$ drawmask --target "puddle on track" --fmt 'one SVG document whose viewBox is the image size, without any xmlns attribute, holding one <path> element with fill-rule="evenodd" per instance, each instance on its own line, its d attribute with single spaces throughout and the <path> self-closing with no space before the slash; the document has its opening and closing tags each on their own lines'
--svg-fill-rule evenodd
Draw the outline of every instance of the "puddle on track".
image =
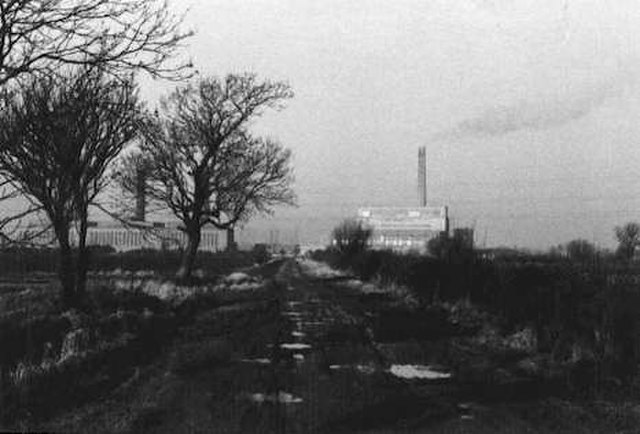
<svg viewBox="0 0 640 434">
<path fill-rule="evenodd" d="M 257 358 L 253 359 L 240 359 L 240 362 L 245 363 L 254 364 L 265 365 L 270 364 L 272 363 L 270 359 L 266 358 Z"/>
<path fill-rule="evenodd" d="M 303 399 L 295 396 L 289 393 L 280 391 L 276 394 L 254 393 L 249 395 L 250 400 L 256 403 L 270 403 L 293 404 L 298 404 L 303 402 Z"/>
<path fill-rule="evenodd" d="M 397 377 L 405 379 L 416 379 L 433 380 L 448 379 L 452 377 L 451 373 L 439 371 L 428 365 L 392 365 L 389 370 L 391 374 Z"/>
<path fill-rule="evenodd" d="M 363 374 L 375 374 L 376 370 L 375 366 L 371 365 L 330 365 L 329 368 L 331 370 L 353 370 Z"/>
<path fill-rule="evenodd" d="M 282 343 L 284 344 L 280 344 L 280 348 L 284 349 L 285 350 L 308 350 L 312 348 L 311 345 L 302 343 Z"/>
<path fill-rule="evenodd" d="M 426 365 L 392 365 L 386 372 L 397 377 L 405 379 L 432 380 L 441 380 L 451 378 L 452 374 L 447 372 L 443 372 Z M 329 369 L 333 371 L 344 370 L 352 370 L 364 374 L 373 374 L 381 369 L 376 368 L 376 366 L 369 364 L 345 365 L 334 364 L 329 366 Z"/>
<path fill-rule="evenodd" d="M 301 325 L 311 327 L 316 327 L 325 326 L 326 324 L 325 322 L 319 321 L 305 321 L 301 323 L 303 324 Z"/>
</svg>

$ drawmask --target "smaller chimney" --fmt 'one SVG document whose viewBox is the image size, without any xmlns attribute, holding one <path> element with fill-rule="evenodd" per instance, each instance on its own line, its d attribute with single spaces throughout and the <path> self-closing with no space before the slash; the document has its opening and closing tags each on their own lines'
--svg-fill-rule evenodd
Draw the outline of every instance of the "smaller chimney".
<svg viewBox="0 0 640 434">
<path fill-rule="evenodd" d="M 418 156 L 418 207 L 426 207 L 427 203 L 426 175 L 426 148 L 420 146 Z"/>
<path fill-rule="evenodd" d="M 139 221 L 145 221 L 146 207 L 146 196 L 145 198 L 146 190 L 146 174 L 144 168 L 139 166 L 136 170 L 136 183 L 135 198 L 136 202 L 135 209 L 134 220 Z"/>
</svg>

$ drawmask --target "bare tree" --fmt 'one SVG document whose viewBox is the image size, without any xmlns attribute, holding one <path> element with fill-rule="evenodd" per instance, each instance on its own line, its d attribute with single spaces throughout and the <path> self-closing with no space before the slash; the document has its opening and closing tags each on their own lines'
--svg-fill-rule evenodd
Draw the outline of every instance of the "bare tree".
<svg viewBox="0 0 640 434">
<path fill-rule="evenodd" d="M 231 250 L 235 249 L 234 229 L 240 223 L 246 222 L 255 214 L 269 214 L 274 206 L 280 204 L 295 205 L 295 196 L 291 188 L 293 177 L 290 164 L 291 152 L 272 139 L 254 138 L 245 133 L 236 135 L 227 148 L 219 153 L 219 168 L 211 180 L 213 194 L 210 199 L 207 211 L 213 213 L 210 222 L 216 227 L 227 230 L 227 249 Z"/>
<path fill-rule="evenodd" d="M 131 80 L 107 79 L 102 70 L 83 68 L 71 74 L 43 79 L 29 79 L 21 91 L 6 92 L 0 118 L 0 175 L 18 195 L 26 199 L 29 205 L 23 212 L 4 218 L 4 222 L 27 218 L 31 213 L 46 217 L 60 249 L 59 275 L 65 300 L 72 303 L 81 297 L 85 289 L 87 266 L 86 243 L 88 208 L 107 184 L 105 173 L 110 164 L 137 133 L 140 108 L 136 90 Z M 77 244 L 74 250 L 73 238 L 77 238 Z"/>
<path fill-rule="evenodd" d="M 171 14 L 165 0 L 0 0 L 0 86 L 19 76 L 42 72 L 50 74 L 57 72 L 60 65 L 100 65 L 112 70 L 145 70 L 154 76 L 171 77 L 186 71 L 191 66 L 186 62 L 179 62 L 170 66 L 167 61 L 174 56 L 180 45 L 190 34 L 178 31 L 182 19 Z"/>
<path fill-rule="evenodd" d="M 626 260 L 631 260 L 634 256 L 636 247 L 640 245 L 640 224 L 633 222 L 628 222 L 624 226 L 615 228 L 615 234 L 619 244 L 616 253 L 622 258 Z"/>
<path fill-rule="evenodd" d="M 267 108 L 280 108 L 284 100 L 293 97 L 289 86 L 281 82 L 259 81 L 254 74 L 228 75 L 225 79 L 203 78 L 195 84 L 179 88 L 162 102 L 160 112 L 150 120 L 145 131 L 145 140 L 141 146 L 141 153 L 147 161 L 148 173 L 146 191 L 150 199 L 164 203 L 181 222 L 188 241 L 178 274 L 179 278 L 189 278 L 200 241 L 202 227 L 208 224 L 220 229 L 231 229 L 256 213 L 269 212 L 276 204 L 294 204 L 294 195 L 291 189 L 292 177 L 289 152 L 273 141 L 252 137 L 246 130 L 247 124 Z M 120 169 L 121 186 L 132 192 L 135 187 L 135 165 Z"/>
</svg>

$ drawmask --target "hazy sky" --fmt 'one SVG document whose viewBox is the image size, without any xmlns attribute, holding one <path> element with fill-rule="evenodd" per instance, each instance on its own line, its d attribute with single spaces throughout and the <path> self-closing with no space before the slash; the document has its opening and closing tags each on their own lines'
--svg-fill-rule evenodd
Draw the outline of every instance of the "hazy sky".
<svg viewBox="0 0 640 434">
<path fill-rule="evenodd" d="M 640 71 L 640 2 L 629 0 L 457 0 L 408 1 L 304 0 L 192 0 L 185 24 L 197 32 L 186 48 L 201 74 L 223 75 L 229 72 L 254 71 L 266 78 L 288 80 L 297 95 L 283 111 L 266 116 L 255 125 L 255 130 L 276 138 L 293 150 L 299 208 L 279 210 L 273 218 L 252 223 L 246 235 L 267 237 L 277 229 L 279 240 L 325 241 L 331 228 L 362 205 L 416 205 L 417 147 L 427 146 L 429 205 L 448 205 L 453 226 L 474 226 L 479 244 L 543 248 L 580 237 L 608 246 L 614 245 L 613 226 L 632 220 L 640 221 L 640 95 L 637 76 Z M 152 100 L 170 85 L 146 80 L 143 93 Z"/>
</svg>

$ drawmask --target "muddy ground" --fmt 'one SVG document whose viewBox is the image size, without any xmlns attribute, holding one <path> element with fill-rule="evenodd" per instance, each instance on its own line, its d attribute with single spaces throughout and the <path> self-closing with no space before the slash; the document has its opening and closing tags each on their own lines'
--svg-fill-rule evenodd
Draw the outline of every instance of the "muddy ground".
<svg viewBox="0 0 640 434">
<path fill-rule="evenodd" d="M 342 432 L 491 433 L 640 432 L 640 409 L 635 403 L 579 402 L 555 393 L 540 382 L 509 368 L 504 360 L 496 361 L 462 345 L 478 330 L 462 330 L 439 310 L 417 307 L 409 296 L 357 284 L 343 276 L 314 273 L 294 258 L 264 268 L 266 283 L 261 290 L 244 293 L 226 303 L 209 306 L 205 302 L 193 309 L 195 320 L 180 330 L 165 351 L 153 363 L 140 367 L 121 386 L 94 401 L 24 429 L 66 432 L 175 433 L 338 433 Z"/>
</svg>

